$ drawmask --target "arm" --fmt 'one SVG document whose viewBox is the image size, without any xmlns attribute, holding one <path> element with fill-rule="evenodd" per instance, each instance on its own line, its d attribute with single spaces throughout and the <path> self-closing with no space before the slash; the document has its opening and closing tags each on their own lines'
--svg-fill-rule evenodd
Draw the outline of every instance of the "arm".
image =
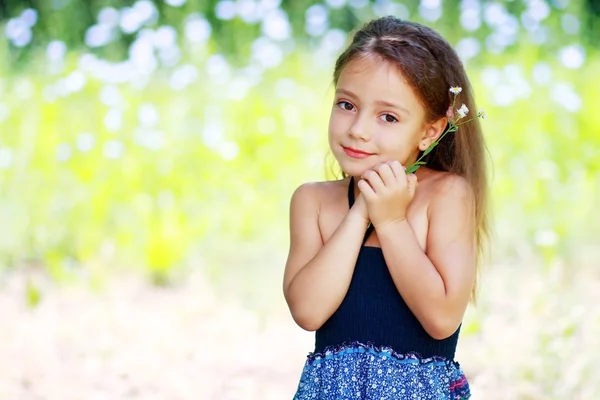
<svg viewBox="0 0 600 400">
<path fill-rule="evenodd" d="M 331 237 L 323 245 L 318 224 L 319 204 L 315 185 L 306 184 L 299 187 L 292 197 L 290 209 L 290 248 L 284 274 L 284 295 L 295 322 L 305 330 L 313 331 L 321 327 L 337 309 L 345 297 L 353 274 L 354 268 L 368 222 L 360 213 L 360 205 L 358 198 L 355 205 L 347 214 Z"/>
<path fill-rule="evenodd" d="M 444 339 L 454 333 L 460 324 L 469 301 L 475 277 L 476 249 L 475 245 L 474 202 L 473 194 L 467 182 L 461 177 L 448 177 L 447 182 L 443 182 L 444 186 L 429 206 L 429 227 L 427 240 L 426 253 L 420 247 L 413 230 L 406 219 L 391 222 L 375 228 L 391 275 L 398 290 L 409 307 L 425 329 L 433 338 Z"/>
</svg>

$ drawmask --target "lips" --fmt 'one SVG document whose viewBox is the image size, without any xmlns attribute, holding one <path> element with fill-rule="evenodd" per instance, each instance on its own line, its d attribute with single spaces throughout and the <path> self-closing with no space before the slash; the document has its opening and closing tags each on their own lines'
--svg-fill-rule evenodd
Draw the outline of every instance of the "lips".
<svg viewBox="0 0 600 400">
<path fill-rule="evenodd" d="M 371 153 L 367 152 L 357 149 L 349 147 L 342 146 L 343 149 L 346 154 L 350 157 L 360 159 L 366 158 L 370 156 L 375 155 L 375 153 Z"/>
</svg>

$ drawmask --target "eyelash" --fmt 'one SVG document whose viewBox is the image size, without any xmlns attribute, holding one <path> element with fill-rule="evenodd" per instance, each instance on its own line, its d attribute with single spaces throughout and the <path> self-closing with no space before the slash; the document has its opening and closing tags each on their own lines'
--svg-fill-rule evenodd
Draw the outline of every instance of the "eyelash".
<svg viewBox="0 0 600 400">
<path fill-rule="evenodd" d="M 392 114 L 386 113 L 381 116 L 390 117 L 394 120 L 392 121 L 388 121 L 386 117 L 384 121 L 384 122 L 389 123 L 394 123 L 398 122 L 398 119 L 394 116 Z M 354 107 L 350 102 L 346 101 L 339 101 L 337 104 L 342 110 L 347 111 L 351 111 L 353 110 L 349 110 L 344 107 L 343 104 L 348 104 Z"/>
</svg>

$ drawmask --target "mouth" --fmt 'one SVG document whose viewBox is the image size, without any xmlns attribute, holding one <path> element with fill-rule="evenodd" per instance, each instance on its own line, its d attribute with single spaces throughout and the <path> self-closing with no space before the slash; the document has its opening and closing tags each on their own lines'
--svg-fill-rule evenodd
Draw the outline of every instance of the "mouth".
<svg viewBox="0 0 600 400">
<path fill-rule="evenodd" d="M 342 146 L 342 147 L 344 151 L 349 157 L 361 159 L 366 158 L 370 156 L 375 155 L 375 153 L 371 153 L 367 152 L 357 149 L 349 147 Z"/>
</svg>

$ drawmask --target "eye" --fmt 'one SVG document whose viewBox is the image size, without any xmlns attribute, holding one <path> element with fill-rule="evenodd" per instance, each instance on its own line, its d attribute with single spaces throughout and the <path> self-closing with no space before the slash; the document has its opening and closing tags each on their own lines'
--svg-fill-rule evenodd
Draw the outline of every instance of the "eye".
<svg viewBox="0 0 600 400">
<path fill-rule="evenodd" d="M 380 118 L 385 122 L 389 123 L 393 123 L 398 122 L 398 119 L 392 115 L 390 114 L 383 114 Z"/>
<path fill-rule="evenodd" d="M 350 103 L 346 101 L 341 101 L 337 103 L 338 106 L 344 110 L 348 111 L 352 111 L 354 108 L 354 106 Z"/>
</svg>

